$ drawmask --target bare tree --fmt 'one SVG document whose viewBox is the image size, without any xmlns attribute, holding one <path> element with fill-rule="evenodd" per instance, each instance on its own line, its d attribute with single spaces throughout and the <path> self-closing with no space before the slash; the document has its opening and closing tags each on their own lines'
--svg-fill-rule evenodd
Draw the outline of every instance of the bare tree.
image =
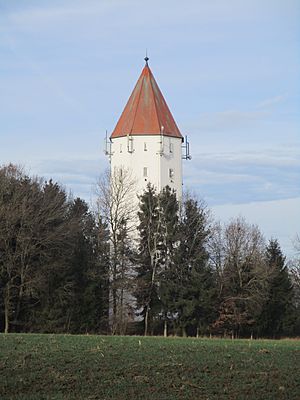
<svg viewBox="0 0 300 400">
<path fill-rule="evenodd" d="M 300 235 L 299 237 L 298 233 L 293 241 L 293 244 L 296 254 L 294 258 L 289 263 L 289 269 L 294 289 L 295 299 L 295 304 L 297 308 L 300 308 Z"/>
<path fill-rule="evenodd" d="M 96 203 L 98 213 L 109 227 L 110 249 L 110 285 L 111 313 L 112 320 L 111 325 L 112 333 L 124 333 L 129 318 L 132 312 L 133 306 L 133 299 L 130 293 L 133 270 L 131 262 L 136 236 L 137 210 L 138 200 L 136 196 L 136 180 L 133 176 L 131 170 L 121 167 L 116 168 L 112 171 L 106 171 L 99 179 L 96 189 L 97 198 Z"/>
<path fill-rule="evenodd" d="M 267 266 L 265 260 L 265 242 L 263 237 L 257 226 L 248 224 L 241 218 L 237 218 L 229 223 L 225 228 L 222 235 L 219 227 L 217 231 L 218 235 L 215 241 L 215 262 L 219 271 L 219 283 L 221 298 L 220 315 L 214 326 L 218 328 L 226 329 L 230 329 L 237 335 L 242 327 L 251 326 L 255 321 L 255 317 L 258 316 L 268 293 L 268 286 L 272 271 Z"/>
<path fill-rule="evenodd" d="M 216 273 L 216 277 L 219 297 L 221 297 L 223 291 L 224 283 L 224 271 L 225 249 L 224 232 L 221 224 L 218 222 L 211 226 L 211 231 L 209 239 L 207 246 L 209 254 L 210 263 L 215 271 Z"/>
</svg>

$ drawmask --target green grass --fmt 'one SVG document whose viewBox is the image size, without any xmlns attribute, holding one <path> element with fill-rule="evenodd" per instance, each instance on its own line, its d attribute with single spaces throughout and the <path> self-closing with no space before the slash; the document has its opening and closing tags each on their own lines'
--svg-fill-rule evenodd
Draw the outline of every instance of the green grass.
<svg viewBox="0 0 300 400">
<path fill-rule="evenodd" d="M 0 337 L 0 399 L 23 399 L 99 399 L 103 400 L 138 399 L 219 399 L 253 399 L 257 400 L 300 399 L 300 342 L 290 340 L 274 341 L 220 340 L 214 339 L 119 337 L 60 335 L 3 334 Z"/>
</svg>

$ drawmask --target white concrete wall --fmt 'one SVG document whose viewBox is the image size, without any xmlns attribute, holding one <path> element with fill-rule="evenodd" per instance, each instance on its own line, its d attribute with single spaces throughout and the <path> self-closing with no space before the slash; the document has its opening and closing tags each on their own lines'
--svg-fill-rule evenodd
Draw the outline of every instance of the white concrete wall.
<svg viewBox="0 0 300 400">
<path fill-rule="evenodd" d="M 182 196 L 182 170 L 181 139 L 167 136 L 151 135 L 138 135 L 140 136 L 122 137 L 112 139 L 111 150 L 111 168 L 119 167 L 130 168 L 137 180 L 137 193 L 140 194 L 146 187 L 149 182 L 155 186 L 159 191 L 167 185 L 176 190 L 179 201 Z M 147 176 L 144 176 L 144 168 L 147 168 Z M 173 172 L 173 176 L 170 178 L 170 168 Z"/>
</svg>

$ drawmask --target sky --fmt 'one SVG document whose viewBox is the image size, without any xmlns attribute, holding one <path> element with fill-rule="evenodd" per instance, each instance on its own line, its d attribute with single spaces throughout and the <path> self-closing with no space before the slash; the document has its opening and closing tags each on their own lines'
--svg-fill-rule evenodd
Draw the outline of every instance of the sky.
<svg viewBox="0 0 300 400">
<path fill-rule="evenodd" d="M 75 195 L 91 200 L 93 187 L 97 178 L 109 166 L 103 152 L 105 132 L 112 131 L 143 68 L 146 49 L 150 59 L 149 64 L 182 133 L 190 138 L 192 161 L 184 161 L 184 187 L 204 199 L 216 219 L 225 223 L 236 216 L 244 216 L 248 223 L 257 224 L 267 238 L 278 238 L 284 252 L 291 258 L 294 253 L 292 241 L 300 229 L 300 2 L 296 0 L 201 0 L 173 1 L 87 0 L 0 0 L 0 165 L 11 162 L 23 165 L 30 174 L 35 174 L 58 181 Z"/>
</svg>

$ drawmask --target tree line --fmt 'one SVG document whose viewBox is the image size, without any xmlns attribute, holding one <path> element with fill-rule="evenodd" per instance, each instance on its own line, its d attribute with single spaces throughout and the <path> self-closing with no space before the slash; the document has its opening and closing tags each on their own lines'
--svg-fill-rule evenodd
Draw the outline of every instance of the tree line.
<svg viewBox="0 0 300 400">
<path fill-rule="evenodd" d="M 51 180 L 46 182 L 39 178 L 26 175 L 19 167 L 10 164 L 0 169 L 0 315 L 1 330 L 7 332 L 74 332 L 78 333 L 107 331 L 108 318 L 108 275 L 107 271 L 109 254 L 108 250 L 107 231 L 105 225 L 90 212 L 86 203 L 80 199 L 70 199 L 63 188 Z"/>
<path fill-rule="evenodd" d="M 20 167 L 9 165 L 0 168 L 0 330 L 6 332 L 48 332 L 165 335 L 219 335 L 269 337 L 300 335 L 300 299 L 299 262 L 289 266 L 277 240 L 271 238 L 267 244 L 258 227 L 247 223 L 244 219 L 238 218 L 223 226 L 213 221 L 208 208 L 198 199 L 188 195 L 179 203 L 174 192 L 168 186 L 159 193 L 149 184 L 143 194 L 135 201 L 135 181 L 129 170 L 117 169 L 102 176 L 98 183 L 96 207 L 92 209 L 80 198 L 72 199 L 58 183 L 28 176 Z"/>
</svg>

